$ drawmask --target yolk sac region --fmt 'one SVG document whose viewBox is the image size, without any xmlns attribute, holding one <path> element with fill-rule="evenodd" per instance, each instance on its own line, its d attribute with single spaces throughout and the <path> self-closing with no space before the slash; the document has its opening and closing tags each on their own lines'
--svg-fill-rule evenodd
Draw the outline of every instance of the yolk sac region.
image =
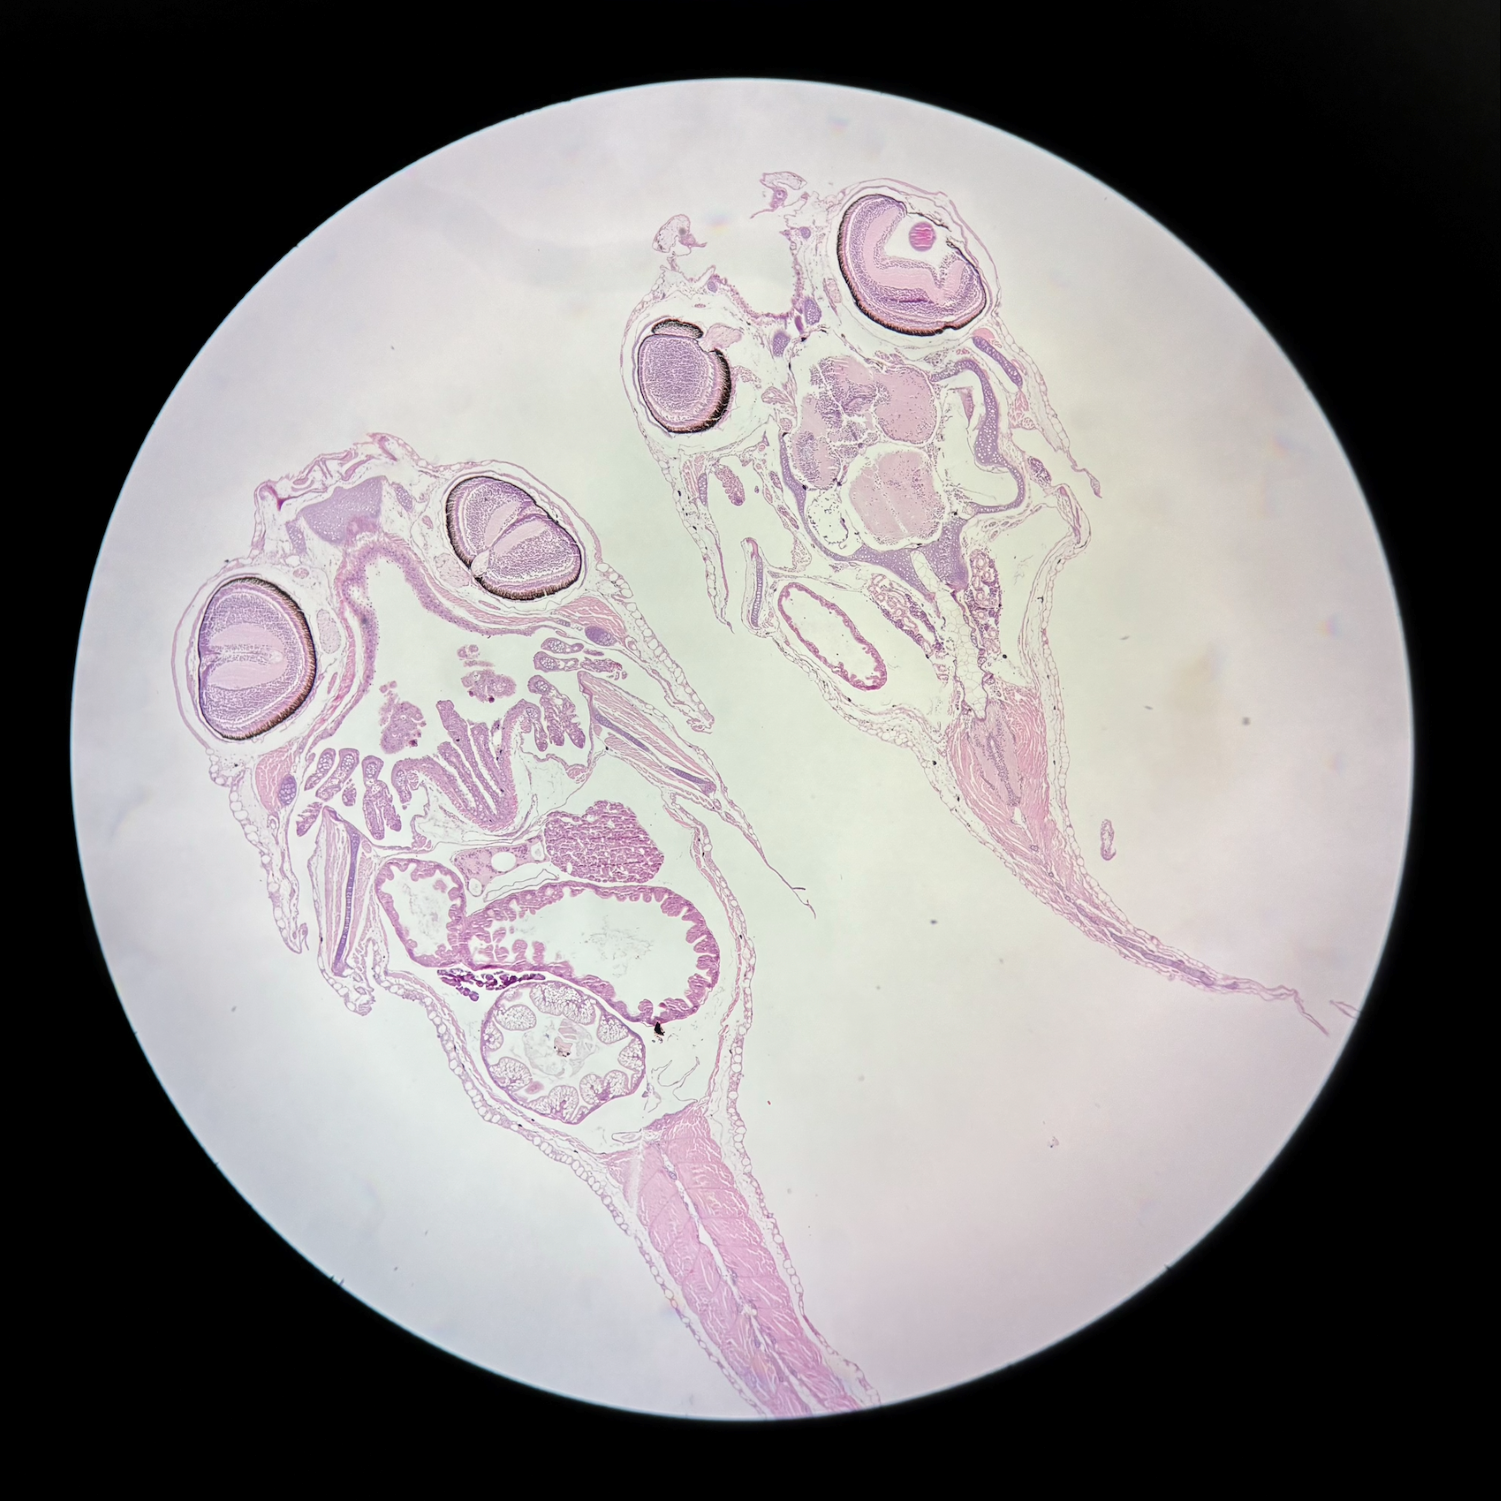
<svg viewBox="0 0 1501 1501">
<path fill-rule="evenodd" d="M 302 610 L 285 592 L 263 580 L 247 577 L 230 580 L 216 590 L 205 609 L 197 634 L 198 666 L 198 705 L 205 723 L 224 740 L 243 741 L 262 735 L 294 714 L 308 698 L 315 682 L 317 662 L 311 633 Z"/>
<path fill-rule="evenodd" d="M 641 398 L 652 418 L 669 433 L 680 434 L 700 433 L 718 424 L 728 408 L 732 387 L 729 363 L 721 350 L 705 351 L 698 342 L 704 331 L 692 324 L 669 318 L 656 323 L 639 345 L 636 354 L 636 379 Z"/>
<path fill-rule="evenodd" d="M 583 570 L 583 554 L 576 540 L 526 492 L 517 485 L 486 474 L 463 480 L 449 494 L 446 508 L 448 535 L 454 551 L 480 585 L 490 593 L 512 601 L 529 601 L 555 594 L 575 583 Z"/>
<path fill-rule="evenodd" d="M 911 228 L 906 241 L 922 259 L 886 254 L 885 244 L 908 211 L 905 204 L 885 195 L 873 194 L 858 198 L 847 210 L 840 224 L 837 248 L 840 271 L 863 315 L 893 332 L 927 337 L 966 326 L 983 312 L 988 300 L 984 280 L 975 265 L 950 243 L 936 261 L 932 253 L 939 242 L 936 232 L 924 220 Z"/>
</svg>

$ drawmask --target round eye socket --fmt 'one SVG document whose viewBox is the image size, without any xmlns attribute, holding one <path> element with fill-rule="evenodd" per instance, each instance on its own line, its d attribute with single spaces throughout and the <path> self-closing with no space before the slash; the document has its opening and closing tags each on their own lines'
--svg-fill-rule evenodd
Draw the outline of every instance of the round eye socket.
<svg viewBox="0 0 1501 1501">
<path fill-rule="evenodd" d="M 987 290 L 978 269 L 962 252 L 950 246 L 948 254 L 936 265 L 930 260 L 919 261 L 888 253 L 887 243 L 908 210 L 905 204 L 885 195 L 873 194 L 857 199 L 845 212 L 838 235 L 838 257 L 841 274 L 861 312 L 870 320 L 894 332 L 923 337 L 966 326 L 985 310 Z M 938 242 L 934 225 L 920 220 L 909 228 L 906 239 L 912 250 L 924 254 Z"/>
<path fill-rule="evenodd" d="M 559 592 L 577 581 L 583 569 L 583 552 L 574 537 L 518 485 L 483 474 L 460 482 L 448 495 L 446 510 L 449 539 L 454 551 L 484 589 L 500 597 L 516 601 L 532 600 Z"/>
<path fill-rule="evenodd" d="M 636 357 L 637 386 L 643 401 L 654 420 L 669 433 L 684 434 L 705 431 L 718 424 L 728 408 L 732 387 L 729 363 L 721 351 L 706 352 L 698 342 L 704 331 L 691 323 L 663 319 L 639 344 Z"/>
<path fill-rule="evenodd" d="M 214 593 L 204 611 L 197 634 L 199 710 L 205 722 L 222 738 L 239 742 L 262 735 L 294 714 L 308 698 L 316 678 L 316 656 L 307 620 L 297 603 L 281 589 L 261 579 L 246 577 L 227 581 Z"/>
</svg>

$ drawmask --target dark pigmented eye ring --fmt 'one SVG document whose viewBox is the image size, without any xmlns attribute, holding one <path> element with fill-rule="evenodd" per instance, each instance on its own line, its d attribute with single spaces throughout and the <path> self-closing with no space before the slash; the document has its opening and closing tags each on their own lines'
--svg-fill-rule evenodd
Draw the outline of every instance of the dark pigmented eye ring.
<svg viewBox="0 0 1501 1501">
<path fill-rule="evenodd" d="M 681 435 L 705 431 L 717 425 L 728 409 L 733 385 L 729 363 L 721 350 L 705 351 L 699 343 L 704 331 L 693 324 L 678 319 L 664 319 L 656 323 L 637 347 L 635 359 L 637 387 L 643 402 L 654 421 L 666 431 Z"/>
<path fill-rule="evenodd" d="M 258 737 L 291 717 L 306 701 L 315 683 L 317 663 L 313 641 L 303 609 L 285 591 L 260 578 L 242 577 L 227 581 L 214 592 L 203 612 L 197 634 L 198 665 L 197 692 L 199 711 L 205 723 L 224 740 L 243 741 Z"/>
</svg>

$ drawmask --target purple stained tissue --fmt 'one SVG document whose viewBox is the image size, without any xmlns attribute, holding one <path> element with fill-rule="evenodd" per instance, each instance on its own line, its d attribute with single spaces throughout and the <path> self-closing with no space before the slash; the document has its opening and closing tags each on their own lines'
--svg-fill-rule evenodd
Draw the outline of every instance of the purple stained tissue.
<svg viewBox="0 0 1501 1501">
<path fill-rule="evenodd" d="M 629 319 L 620 363 L 640 431 L 700 552 L 710 607 L 725 626 L 733 623 L 722 524 L 735 527 L 746 564 L 737 624 L 816 682 L 829 708 L 862 731 L 909 747 L 945 808 L 1041 902 L 1126 961 L 1206 991 L 1288 1002 L 1322 1029 L 1312 1006 L 1293 988 L 1226 973 L 1134 923 L 1092 875 L 1067 813 L 1065 728 L 1046 624 L 1059 571 L 1089 543 L 1080 489 L 1101 487 L 1075 457 L 1041 371 L 998 316 L 999 278 L 986 248 L 945 194 L 894 180 L 856 182 L 822 197 L 785 170 L 761 179 L 789 254 L 787 310 L 761 310 L 715 265 L 690 276 L 673 253 Z M 729 356 L 720 382 L 696 340 L 707 326 Z M 1101 829 L 1101 860 L 1115 857 L 1110 822 Z M 719 396 L 744 388 L 755 401 Z M 747 504 L 745 474 L 759 502 Z"/>
<path fill-rule="evenodd" d="M 261 863 L 272 914 L 285 945 L 315 963 L 324 983 L 358 1016 L 390 1001 L 421 1007 L 478 1114 L 574 1168 L 634 1241 L 700 1346 L 754 1411 L 771 1417 L 854 1410 L 877 1400 L 869 1381 L 809 1323 L 778 1224 L 746 1156 L 736 1094 L 751 1011 L 752 939 L 708 830 L 764 859 L 756 834 L 699 743 L 713 716 L 652 631 L 578 508 L 516 465 L 431 465 L 399 439 L 382 433 L 257 489 L 253 548 L 204 585 L 182 619 L 175 654 L 180 709 Z M 684 431 L 705 424 L 729 399 L 725 359 L 674 330 L 646 361 L 659 414 Z M 811 595 L 784 607 L 823 643 L 849 626 L 839 606 Z M 871 647 L 844 665 L 854 682 L 881 670 Z"/>
</svg>

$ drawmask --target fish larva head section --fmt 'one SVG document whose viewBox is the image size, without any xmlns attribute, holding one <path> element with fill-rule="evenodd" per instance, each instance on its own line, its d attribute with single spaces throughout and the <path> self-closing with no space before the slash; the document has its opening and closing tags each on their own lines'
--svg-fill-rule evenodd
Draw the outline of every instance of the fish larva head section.
<svg viewBox="0 0 1501 1501">
<path fill-rule="evenodd" d="M 450 489 L 445 506 L 448 537 L 453 550 L 483 589 L 498 597 L 521 603 L 560 593 L 578 581 L 583 571 L 583 552 L 576 538 L 525 490 L 510 481 L 484 474 L 467 477 Z"/>
<path fill-rule="evenodd" d="M 925 338 L 968 326 L 986 310 L 990 298 L 981 271 L 939 223 L 924 215 L 911 213 L 906 203 L 883 193 L 870 193 L 855 199 L 842 216 L 837 238 L 837 258 L 841 276 L 862 315 L 889 331 Z"/>
<path fill-rule="evenodd" d="M 227 580 L 213 593 L 203 611 L 196 634 L 197 660 L 197 704 L 202 721 L 223 741 L 245 741 L 259 737 L 289 719 L 306 703 L 316 681 L 317 661 L 312 635 L 302 609 L 288 593 L 261 578 L 240 577 Z"/>
<path fill-rule="evenodd" d="M 689 322 L 668 318 L 656 322 L 636 346 L 635 373 L 639 398 L 654 422 L 670 434 L 702 433 L 718 425 L 728 410 L 733 390 L 730 364 L 721 350 L 702 348 L 703 329 Z"/>
</svg>

